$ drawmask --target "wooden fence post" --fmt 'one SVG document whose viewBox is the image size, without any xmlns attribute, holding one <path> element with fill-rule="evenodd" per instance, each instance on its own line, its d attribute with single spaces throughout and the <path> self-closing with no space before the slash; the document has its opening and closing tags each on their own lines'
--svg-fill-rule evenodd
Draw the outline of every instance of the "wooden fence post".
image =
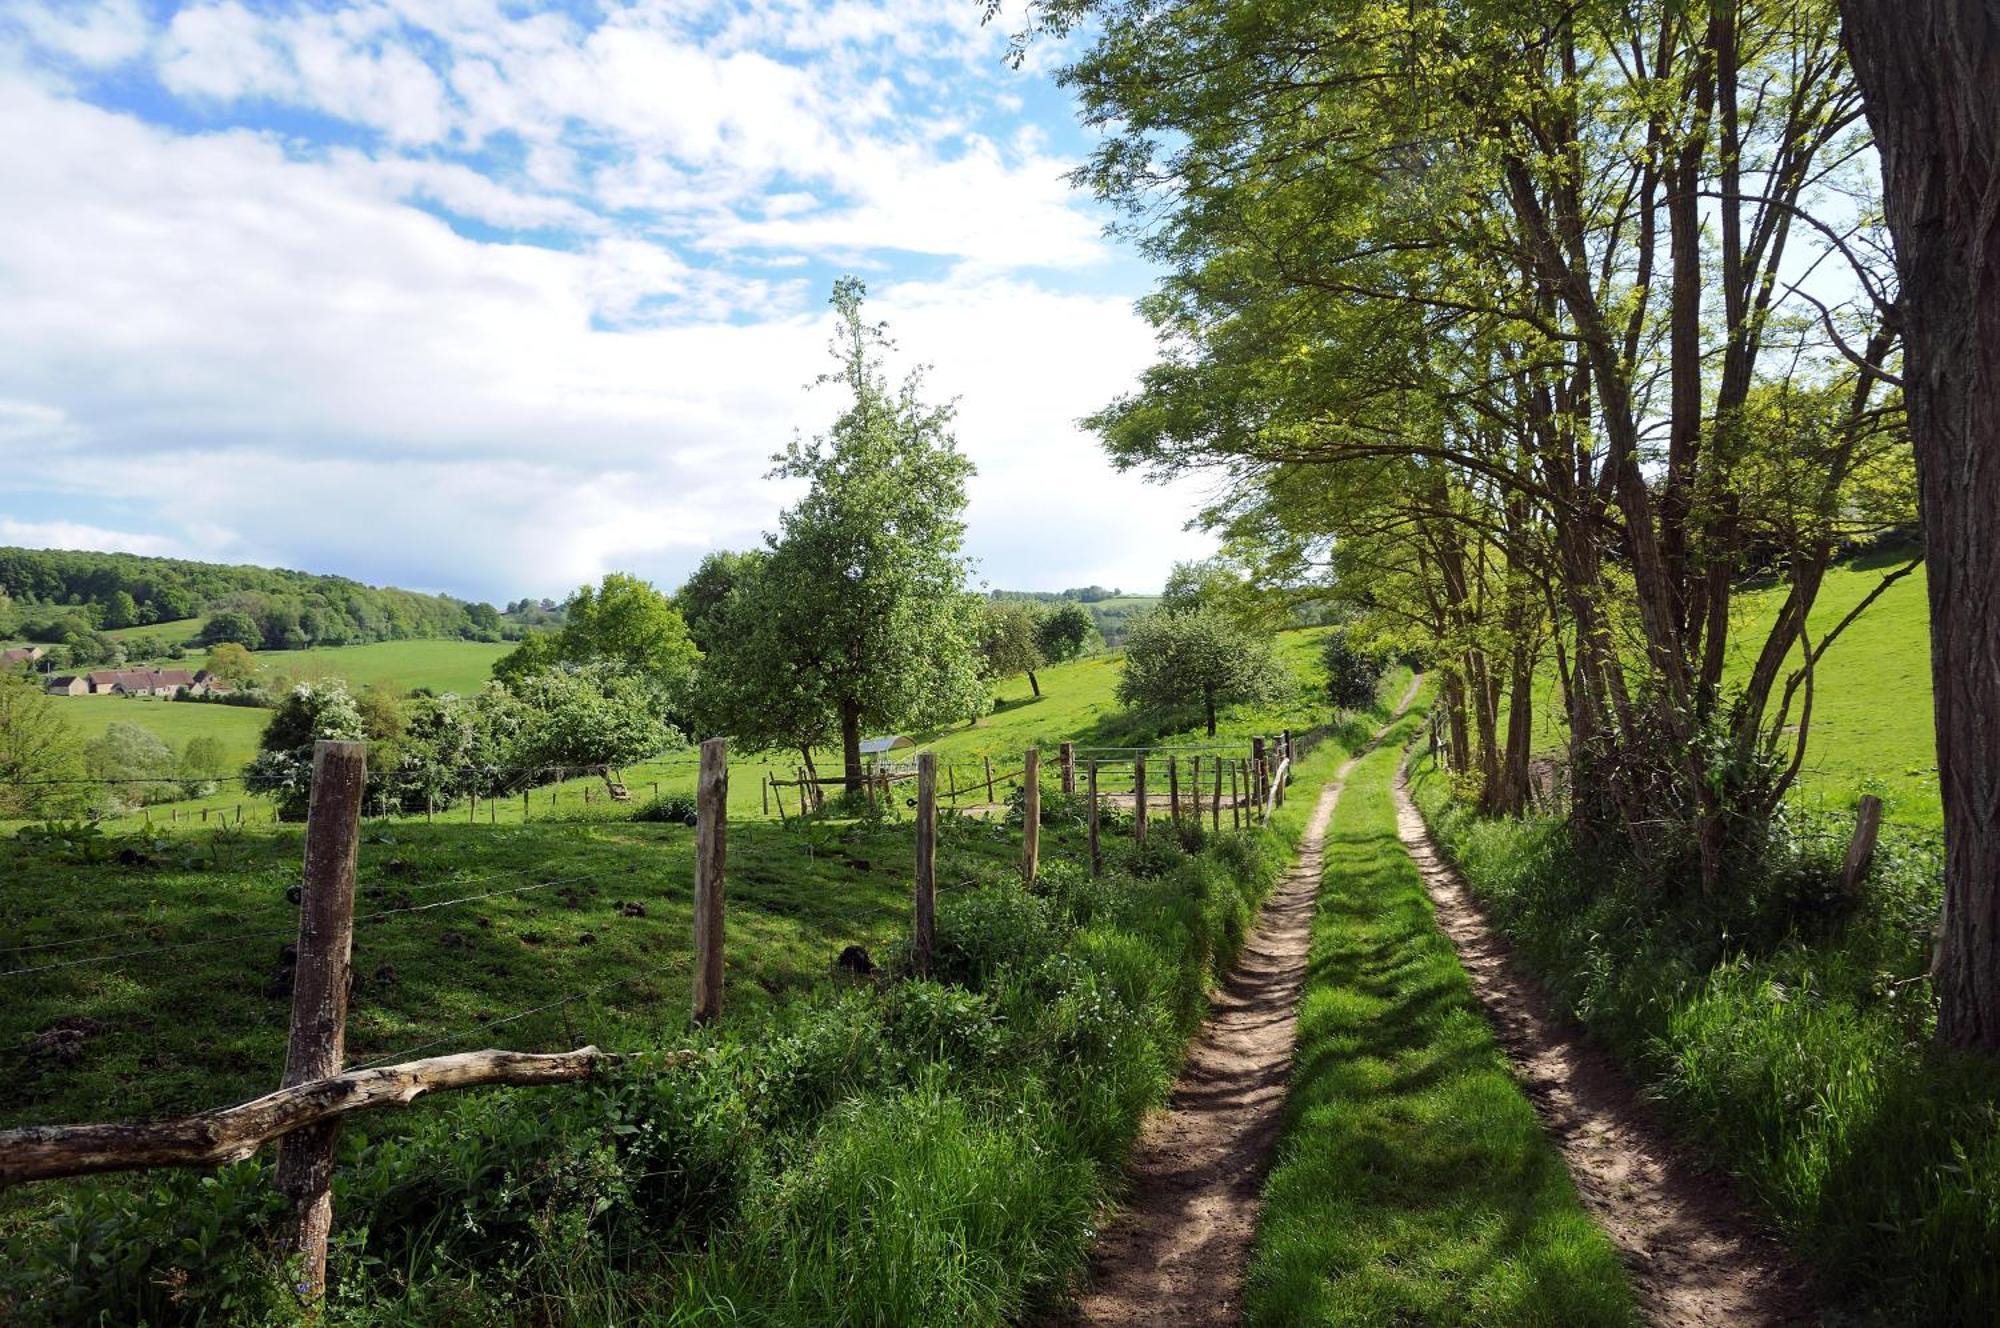
<svg viewBox="0 0 2000 1328">
<path fill-rule="evenodd" d="M 986 800 L 990 805 L 994 800 L 994 783 L 991 757 L 984 757 L 984 764 L 986 791 Z"/>
<path fill-rule="evenodd" d="M 762 812 L 767 819 L 771 813 L 771 787 L 770 778 L 768 772 L 760 778 L 760 789 L 762 797 Z"/>
<path fill-rule="evenodd" d="M 1073 795 L 1076 791 L 1076 768 L 1075 745 L 1073 741 L 1064 741 L 1060 747 L 1060 765 L 1061 791 L 1066 795 Z"/>
<path fill-rule="evenodd" d="M 470 791 L 470 800 L 468 806 L 468 824 L 476 823 L 477 797 L 476 787 Z"/>
<path fill-rule="evenodd" d="M 322 740 L 314 744 L 313 775 L 305 839 L 301 907 L 293 982 L 293 1002 L 282 1088 L 341 1074 L 345 1052 L 344 1040 L 350 980 L 356 862 L 365 779 L 366 743 Z M 302 1298 L 315 1303 L 324 1297 L 327 1249 L 332 1217 L 331 1182 L 339 1125 L 337 1120 L 301 1128 L 282 1140 L 275 1176 L 276 1188 L 291 1202 L 286 1246 L 302 1260 L 297 1288 Z"/>
<path fill-rule="evenodd" d="M 1148 813 L 1147 800 L 1145 763 L 1143 755 L 1134 758 L 1135 842 L 1142 851 L 1146 842 Z"/>
<path fill-rule="evenodd" d="M 1880 798 L 1872 794 L 1862 796 L 1857 807 L 1856 827 L 1845 858 L 1842 871 L 1842 886 L 1844 893 L 1851 897 L 1857 894 L 1862 880 L 1868 871 L 1882 820 L 1883 804 Z"/>
<path fill-rule="evenodd" d="M 955 777 L 955 764 L 946 766 L 946 773 L 948 784 L 948 798 L 955 804 L 958 794 Z"/>
<path fill-rule="evenodd" d="M 1024 883 L 1032 885 L 1037 878 L 1041 803 L 1040 778 L 1040 748 L 1028 748 L 1024 754 L 1023 790 L 1024 796 L 1024 815 L 1022 861 Z"/>
<path fill-rule="evenodd" d="M 1220 832 L 1220 816 L 1222 795 L 1223 761 L 1219 756 L 1214 762 L 1213 793 L 1211 800 L 1211 808 L 1213 833 L 1218 836 Z"/>
<path fill-rule="evenodd" d="M 935 874 L 937 811 L 936 755 L 925 751 L 918 756 L 918 789 L 915 837 L 915 855 L 913 916 L 913 963 L 919 976 L 929 976 L 935 933 Z"/>
<path fill-rule="evenodd" d="M 525 786 L 522 791 L 523 811 L 523 824 L 529 823 L 531 813 L 530 798 L 530 790 Z"/>
<path fill-rule="evenodd" d="M 771 793 L 775 796 L 778 816 L 782 824 L 787 823 L 787 815 L 783 803 L 782 788 L 773 778 L 770 782 Z"/>
<path fill-rule="evenodd" d="M 1181 828 L 1182 814 L 1180 790 L 1178 755 L 1174 755 L 1169 758 L 1169 780 L 1170 820 L 1176 831 Z"/>
<path fill-rule="evenodd" d="M 1087 820 L 1087 830 L 1090 870 L 1092 877 L 1101 875 L 1101 862 L 1098 783 L 1098 769 L 1096 759 L 1088 761 L 1087 774 L 1088 805 Z"/>
<path fill-rule="evenodd" d="M 1233 830 L 1240 830 L 1242 805 L 1239 778 L 1241 771 L 1240 761 L 1232 760 L 1230 764 L 1230 792 Z"/>
<path fill-rule="evenodd" d="M 1251 781 L 1250 793 L 1256 805 L 1262 808 L 1268 793 L 1267 746 L 1265 738 L 1260 736 L 1252 739 L 1252 753 L 1253 773 Z"/>
<path fill-rule="evenodd" d="M 711 1022 L 721 1014 L 723 995 L 728 772 L 726 739 L 716 738 L 702 742 L 696 787 L 697 821 L 694 903 L 694 973 L 693 1018 L 698 1025 Z"/>
<path fill-rule="evenodd" d="M 1202 759 L 1198 755 L 1191 758 L 1190 794 L 1190 802 L 1193 826 L 1196 831 L 1200 831 L 1202 819 L 1201 786 L 1201 775 Z"/>
</svg>

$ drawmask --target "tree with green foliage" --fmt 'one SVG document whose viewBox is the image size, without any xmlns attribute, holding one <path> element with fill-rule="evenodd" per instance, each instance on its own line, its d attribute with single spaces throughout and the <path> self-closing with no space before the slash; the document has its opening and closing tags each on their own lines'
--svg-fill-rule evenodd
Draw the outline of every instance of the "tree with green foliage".
<svg viewBox="0 0 2000 1328">
<path fill-rule="evenodd" d="M 715 648 L 718 638 L 717 615 L 739 583 L 755 571 L 754 564 L 764 555 L 755 550 L 743 552 L 717 550 L 705 556 L 695 571 L 674 595 L 674 602 L 686 622 L 691 638 L 704 654 Z"/>
<path fill-rule="evenodd" d="M 696 712 L 702 733 L 727 734 L 738 749 L 748 752 L 796 751 L 805 769 L 817 779 L 814 751 L 833 741 L 839 732 L 838 715 L 821 657 L 822 642 L 810 633 L 796 633 L 785 600 L 785 575 L 797 569 L 796 563 L 780 563 L 769 553 L 758 552 L 738 563 L 728 592 L 702 610 L 701 629 L 709 638 L 697 688 Z"/>
<path fill-rule="evenodd" d="M 253 652 L 265 644 L 264 634 L 254 619 L 247 613 L 240 610 L 225 610 L 211 615 L 204 624 L 196 639 L 200 645 L 212 647 L 225 643 L 233 643 Z"/>
<path fill-rule="evenodd" d="M 1049 663 L 1061 663 L 1075 659 L 1083 653 L 1096 632 L 1095 622 L 1087 608 L 1075 601 L 1065 601 L 1041 618 L 1038 629 L 1037 642 L 1043 656 Z"/>
<path fill-rule="evenodd" d="M 245 769 L 247 790 L 275 798 L 282 819 L 301 819 L 309 807 L 314 742 L 321 740 L 357 741 L 366 738 L 362 714 L 343 681 L 330 681 L 297 683 L 276 705 L 260 738 L 260 752 Z"/>
<path fill-rule="evenodd" d="M 1269 641 L 1242 628 L 1220 608 L 1206 605 L 1175 611 L 1157 608 L 1136 618 L 1127 638 L 1125 666 L 1116 691 L 1121 703 L 1140 708 L 1165 710 L 1199 706 L 1209 736 L 1216 735 L 1218 709 L 1228 705 L 1268 700 L 1278 694 L 1285 676 Z"/>
<path fill-rule="evenodd" d="M 85 767 L 91 776 L 107 782 L 107 800 L 114 805 L 128 807 L 174 800 L 180 793 L 181 760 L 167 743 L 143 726 L 117 720 L 84 746 Z"/>
<path fill-rule="evenodd" d="M 86 778 L 80 739 L 59 708 L 60 703 L 44 695 L 35 678 L 6 669 L 0 672 L 0 819 L 52 818 L 79 814 L 91 805 L 93 791 L 78 782 Z"/>
<path fill-rule="evenodd" d="M 225 766 L 226 758 L 221 739 L 211 735 L 198 735 L 189 739 L 179 757 L 178 771 L 181 782 L 181 796 L 188 798 L 203 797 L 213 792 Z"/>
<path fill-rule="evenodd" d="M 235 688 L 248 687 L 256 681 L 259 668 L 249 651 L 242 645 L 233 641 L 225 641 L 209 649 L 204 661 L 204 670 Z"/>
<path fill-rule="evenodd" d="M 1041 617 L 1032 605 L 1018 600 L 989 600 L 984 603 L 980 636 L 980 649 L 987 677 L 997 679 L 1025 672 L 1035 698 L 1041 695 L 1036 672 L 1045 662 L 1040 645 Z"/>
<path fill-rule="evenodd" d="M 573 669 L 553 670 L 531 675 L 513 690 L 520 707 L 520 726 L 511 746 L 510 759 L 522 772 L 535 771 L 536 779 L 523 778 L 521 782 L 537 782 L 542 772 L 554 769 L 617 769 L 686 745 L 662 703 L 662 692 L 642 675 L 606 662 Z"/>
<path fill-rule="evenodd" d="M 494 665 L 493 675 L 511 687 L 551 668 L 602 666 L 630 673 L 657 691 L 669 708 L 684 708 L 689 698 L 700 657 L 681 614 L 670 598 L 639 577 L 616 572 L 605 575 L 597 586 L 579 586 L 566 603 L 565 625 L 558 632 L 532 634 Z"/>
<path fill-rule="evenodd" d="M 136 625 L 140 622 L 139 608 L 129 591 L 121 589 L 112 593 L 106 601 L 101 625 L 107 629 L 121 629 Z"/>
<path fill-rule="evenodd" d="M 1322 660 L 1327 676 L 1327 696 L 1335 712 L 1351 713 L 1363 711 L 1375 703 L 1387 665 L 1387 658 L 1381 651 L 1363 648 L 1356 643 L 1355 634 L 1346 628 L 1335 628 L 1328 633 L 1322 644 Z"/>
<path fill-rule="evenodd" d="M 864 776 L 859 747 L 864 727 L 891 729 L 930 727 L 972 716 L 986 701 L 979 668 L 979 600 L 965 589 L 971 568 L 963 552 L 965 489 L 973 468 L 950 433 L 954 408 L 924 402 L 920 371 L 892 389 L 882 366 L 889 344 L 882 328 L 862 319 L 863 284 L 852 277 L 837 281 L 832 299 L 838 322 L 832 349 L 840 367 L 818 381 L 842 387 L 851 398 L 827 434 L 793 441 L 779 457 L 772 477 L 805 481 L 808 492 L 782 516 L 764 578 L 787 641 L 786 658 L 812 679 L 805 698 L 830 705 L 838 726 L 847 788 L 858 792 Z"/>
</svg>

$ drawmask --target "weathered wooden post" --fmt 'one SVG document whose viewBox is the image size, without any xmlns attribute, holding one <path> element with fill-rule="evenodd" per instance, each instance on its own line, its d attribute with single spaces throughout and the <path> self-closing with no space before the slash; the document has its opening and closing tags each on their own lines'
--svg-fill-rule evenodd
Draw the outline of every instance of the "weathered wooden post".
<svg viewBox="0 0 2000 1328">
<path fill-rule="evenodd" d="M 915 858 L 913 916 L 913 964 L 919 976 L 929 976 L 935 937 L 935 873 L 937 809 L 936 756 L 931 751 L 918 756 L 918 799 L 915 835 Z"/>
<path fill-rule="evenodd" d="M 1872 794 L 1863 796 L 1858 803 L 1855 830 L 1844 861 L 1841 880 L 1844 893 L 1850 897 L 1855 896 L 1869 868 L 1882 820 L 1883 804 L 1880 798 Z"/>
<path fill-rule="evenodd" d="M 1039 748 L 1028 748 L 1024 754 L 1024 814 L 1022 860 L 1024 882 L 1031 885 L 1037 878 L 1041 804 Z"/>
<path fill-rule="evenodd" d="M 986 792 L 986 800 L 990 805 L 994 800 L 994 781 L 991 756 L 985 756 L 984 765 Z"/>
<path fill-rule="evenodd" d="M 948 798 L 955 804 L 958 793 L 955 777 L 955 764 L 946 767 L 946 773 L 948 784 Z"/>
<path fill-rule="evenodd" d="M 1253 800 L 1258 807 L 1262 808 L 1268 793 L 1267 743 L 1264 737 L 1259 736 L 1252 739 L 1252 756 L 1253 772 L 1250 791 Z"/>
<path fill-rule="evenodd" d="M 1076 768 L 1075 745 L 1073 741 L 1065 741 L 1059 746 L 1061 790 L 1065 795 L 1073 795 L 1076 791 Z"/>
<path fill-rule="evenodd" d="M 1148 813 L 1145 763 L 1144 758 L 1142 754 L 1134 760 L 1135 840 L 1137 846 L 1143 850 L 1146 842 Z"/>
<path fill-rule="evenodd" d="M 778 816 L 782 824 L 787 823 L 787 815 L 783 803 L 782 787 L 773 777 L 770 781 L 770 788 L 776 800 Z"/>
<path fill-rule="evenodd" d="M 1220 829 L 1220 815 L 1223 792 L 1223 760 L 1219 757 L 1214 760 L 1213 788 L 1211 803 L 1212 832 L 1219 837 Z"/>
<path fill-rule="evenodd" d="M 1170 822 L 1178 833 L 1182 822 L 1178 756 L 1174 755 L 1169 757 L 1169 785 Z"/>
<path fill-rule="evenodd" d="M 526 824 L 531 818 L 530 791 L 525 785 L 522 791 L 523 813 L 523 823 Z"/>
<path fill-rule="evenodd" d="M 345 1052 L 344 1038 L 350 980 L 356 862 L 365 779 L 366 743 L 322 740 L 314 745 L 313 772 L 304 849 L 303 880 L 287 1057 L 281 1087 L 290 1087 L 341 1074 Z M 323 1298 L 332 1210 L 330 1183 L 339 1127 L 337 1119 L 300 1128 L 282 1139 L 274 1182 L 292 1206 L 285 1234 L 289 1251 L 301 1257 L 298 1292 L 313 1303 Z"/>
<path fill-rule="evenodd" d="M 728 774 L 726 739 L 716 738 L 702 742 L 696 788 L 697 820 L 694 902 L 694 969 L 693 1020 L 698 1024 L 710 1023 L 721 1014 L 723 998 Z"/>
<path fill-rule="evenodd" d="M 1201 778 L 1202 760 L 1200 756 L 1193 756 L 1191 760 L 1190 801 L 1193 826 L 1198 832 L 1201 828 L 1202 816 L 1201 791 Z"/>
<path fill-rule="evenodd" d="M 1232 830 L 1241 830 L 1242 799 L 1239 784 L 1240 762 L 1232 760 L 1230 764 L 1230 794 L 1232 817 Z"/>
<path fill-rule="evenodd" d="M 760 779 L 760 790 L 762 798 L 762 810 L 764 817 L 768 818 L 771 813 L 771 780 L 767 771 Z"/>
<path fill-rule="evenodd" d="M 468 824 L 476 824 L 476 812 L 478 803 L 476 787 L 470 791 L 470 798 L 468 806 Z"/>
<path fill-rule="evenodd" d="M 1088 807 L 1087 818 L 1087 831 L 1090 871 L 1093 877 L 1101 876 L 1101 862 L 1098 783 L 1098 768 L 1096 759 L 1088 761 L 1087 776 Z"/>
</svg>

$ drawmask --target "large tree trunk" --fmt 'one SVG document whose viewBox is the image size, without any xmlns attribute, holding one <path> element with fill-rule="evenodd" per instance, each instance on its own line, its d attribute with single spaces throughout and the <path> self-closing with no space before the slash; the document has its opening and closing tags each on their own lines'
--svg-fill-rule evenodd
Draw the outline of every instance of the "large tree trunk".
<svg viewBox="0 0 2000 1328">
<path fill-rule="evenodd" d="M 1038 699 L 1041 695 L 1038 679 L 1034 670 L 1031 669 L 1027 671 L 1027 678 L 1030 683 L 1032 695 Z"/>
<path fill-rule="evenodd" d="M 857 795 L 861 792 L 865 778 L 860 748 L 860 706 L 858 702 L 842 701 L 840 709 L 841 732 L 844 772 L 844 788 L 848 795 Z"/>
<path fill-rule="evenodd" d="M 1896 248 L 1906 399 L 1915 447 L 1931 602 L 1935 713 L 1946 847 L 1946 898 L 1943 939 L 1936 969 L 1942 1041 L 2000 1053 L 2000 714 L 2000 0 L 1840 0 L 1846 37 L 1882 162 L 1886 215 Z"/>
</svg>

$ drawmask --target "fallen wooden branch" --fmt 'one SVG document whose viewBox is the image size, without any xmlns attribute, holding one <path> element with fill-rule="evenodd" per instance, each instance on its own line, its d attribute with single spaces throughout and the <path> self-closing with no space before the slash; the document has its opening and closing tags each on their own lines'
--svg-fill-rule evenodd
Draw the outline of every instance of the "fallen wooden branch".
<svg viewBox="0 0 2000 1328">
<path fill-rule="evenodd" d="M 428 1092 L 501 1085 L 528 1086 L 578 1081 L 622 1058 L 590 1046 L 571 1052 L 540 1054 L 500 1050 L 474 1051 L 349 1072 L 288 1087 L 244 1103 L 170 1121 L 22 1127 L 0 1131 L 0 1186 L 76 1175 L 171 1166 L 215 1167 L 247 1157 L 265 1144 L 301 1128 L 355 1111 L 405 1104 Z"/>
</svg>

